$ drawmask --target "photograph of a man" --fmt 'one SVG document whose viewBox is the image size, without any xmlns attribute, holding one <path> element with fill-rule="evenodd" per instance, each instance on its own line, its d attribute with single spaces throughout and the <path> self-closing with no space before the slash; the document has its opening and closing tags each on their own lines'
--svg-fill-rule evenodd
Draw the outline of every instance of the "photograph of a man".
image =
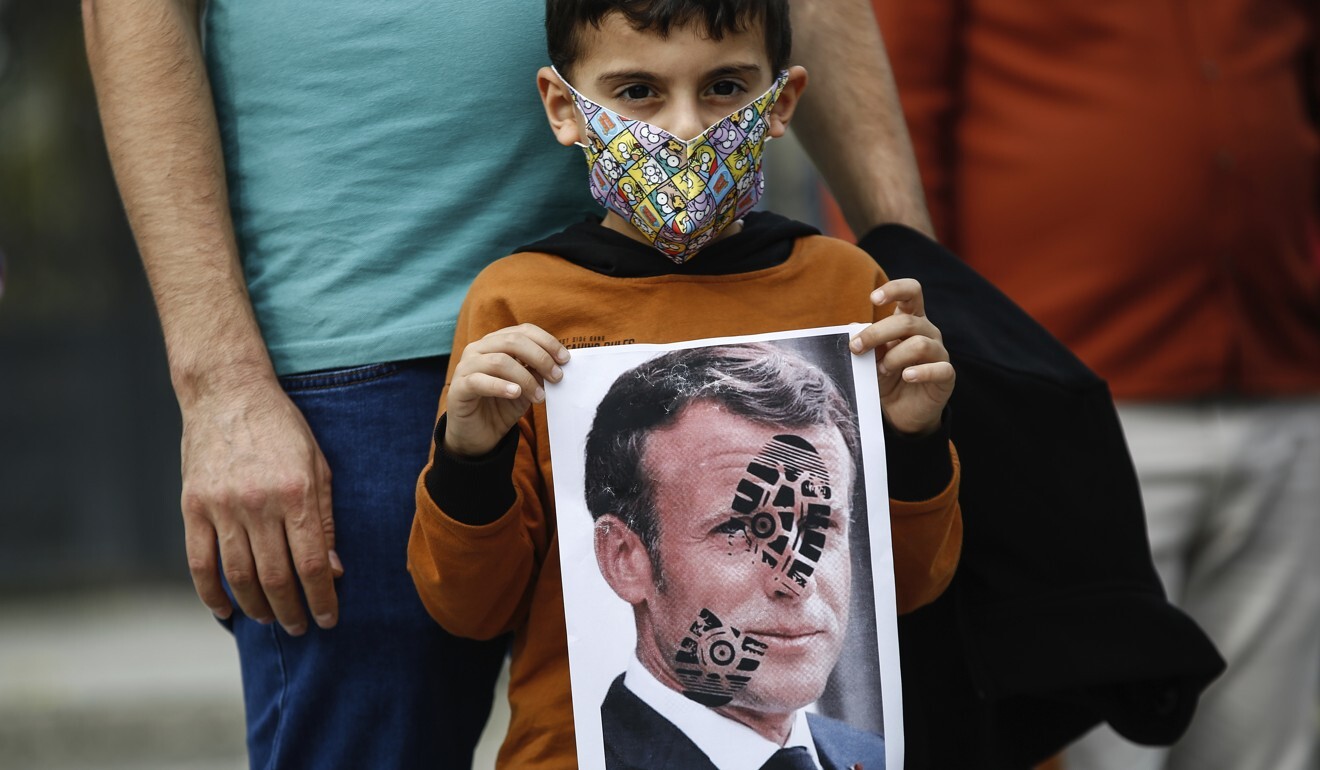
<svg viewBox="0 0 1320 770">
<path fill-rule="evenodd" d="M 853 491 L 860 463 L 856 406 L 828 373 L 786 347 L 758 343 L 675 350 L 643 362 L 616 379 L 599 405 L 585 444 L 585 496 L 594 524 L 594 549 L 600 571 L 612 591 L 631 607 L 636 634 L 635 658 L 610 686 L 600 709 L 607 768 L 879 769 L 885 766 L 884 739 L 803 709 L 820 697 L 845 645 L 852 578 L 849 530 L 856 516 Z"/>
</svg>

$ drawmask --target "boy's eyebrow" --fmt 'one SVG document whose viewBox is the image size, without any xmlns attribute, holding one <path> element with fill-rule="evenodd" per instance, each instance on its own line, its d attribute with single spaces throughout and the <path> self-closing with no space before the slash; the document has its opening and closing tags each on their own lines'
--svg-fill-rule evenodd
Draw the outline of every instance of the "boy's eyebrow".
<svg viewBox="0 0 1320 770">
<path fill-rule="evenodd" d="M 656 73 L 643 70 L 619 70 L 604 72 L 597 76 L 597 83 L 603 86 L 628 82 L 652 82 L 658 79 Z M 763 68 L 758 64 L 754 63 L 735 63 L 721 66 L 706 72 L 702 76 L 703 81 L 733 76 L 752 77 L 759 74 Z"/>
<path fill-rule="evenodd" d="M 655 79 L 655 74 L 651 72 L 639 70 L 633 70 L 631 71 L 622 71 L 604 72 L 597 76 L 597 83 L 603 85 L 625 82 L 640 81 L 651 81 Z"/>
<path fill-rule="evenodd" d="M 760 74 L 762 67 L 755 63 L 736 63 L 719 67 L 710 71 L 705 74 L 705 79 L 714 79 L 723 77 L 736 76 L 750 77 Z"/>
</svg>

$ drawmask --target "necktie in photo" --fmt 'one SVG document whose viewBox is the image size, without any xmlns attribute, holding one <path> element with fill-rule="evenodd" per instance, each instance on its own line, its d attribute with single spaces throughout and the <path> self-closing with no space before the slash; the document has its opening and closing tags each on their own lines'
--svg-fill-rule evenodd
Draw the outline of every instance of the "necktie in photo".
<svg viewBox="0 0 1320 770">
<path fill-rule="evenodd" d="M 809 752 L 805 747 L 798 746 L 790 748 L 783 748 L 776 751 L 760 770 L 819 770 L 813 761 Z"/>
</svg>

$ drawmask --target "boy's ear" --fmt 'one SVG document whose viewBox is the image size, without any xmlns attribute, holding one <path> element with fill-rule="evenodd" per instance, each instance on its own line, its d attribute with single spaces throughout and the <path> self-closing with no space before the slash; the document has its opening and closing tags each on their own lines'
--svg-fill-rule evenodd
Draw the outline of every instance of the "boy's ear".
<svg viewBox="0 0 1320 770">
<path fill-rule="evenodd" d="M 768 136 L 776 138 L 782 137 L 786 133 L 789 122 L 799 102 L 801 96 L 807 84 L 807 71 L 801 66 L 795 65 L 788 68 L 788 80 L 770 112 Z"/>
<path fill-rule="evenodd" d="M 539 69 L 537 75 L 537 85 L 549 123 L 559 143 L 567 147 L 584 141 L 584 126 L 579 119 L 579 114 L 570 91 L 552 68 L 547 66 Z"/>
<path fill-rule="evenodd" d="M 630 528 L 619 518 L 611 514 L 607 514 L 596 520 L 594 531 L 594 550 L 601 573 L 616 595 L 631 605 L 643 603 L 655 588 L 655 584 L 651 560 L 639 535 Z"/>
</svg>

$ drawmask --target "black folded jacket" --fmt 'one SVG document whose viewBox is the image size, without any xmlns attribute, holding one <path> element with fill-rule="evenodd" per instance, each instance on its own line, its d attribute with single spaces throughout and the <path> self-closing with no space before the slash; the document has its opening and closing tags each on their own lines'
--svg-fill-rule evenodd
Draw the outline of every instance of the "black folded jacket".
<svg viewBox="0 0 1320 770">
<path fill-rule="evenodd" d="M 892 278 L 911 277 L 922 282 L 929 315 L 941 331 L 958 375 L 952 403 L 952 437 L 962 461 L 961 503 L 965 529 L 961 563 L 953 583 L 938 601 L 899 620 L 908 768 L 1026 768 L 1040 762 L 1103 720 L 1134 742 L 1172 744 L 1186 729 L 1202 689 L 1223 671 L 1225 663 L 1200 627 L 1167 600 L 1150 555 L 1138 483 L 1107 385 L 1012 301 L 951 253 L 915 231 L 890 224 L 869 232 L 859 243 Z"/>
</svg>

